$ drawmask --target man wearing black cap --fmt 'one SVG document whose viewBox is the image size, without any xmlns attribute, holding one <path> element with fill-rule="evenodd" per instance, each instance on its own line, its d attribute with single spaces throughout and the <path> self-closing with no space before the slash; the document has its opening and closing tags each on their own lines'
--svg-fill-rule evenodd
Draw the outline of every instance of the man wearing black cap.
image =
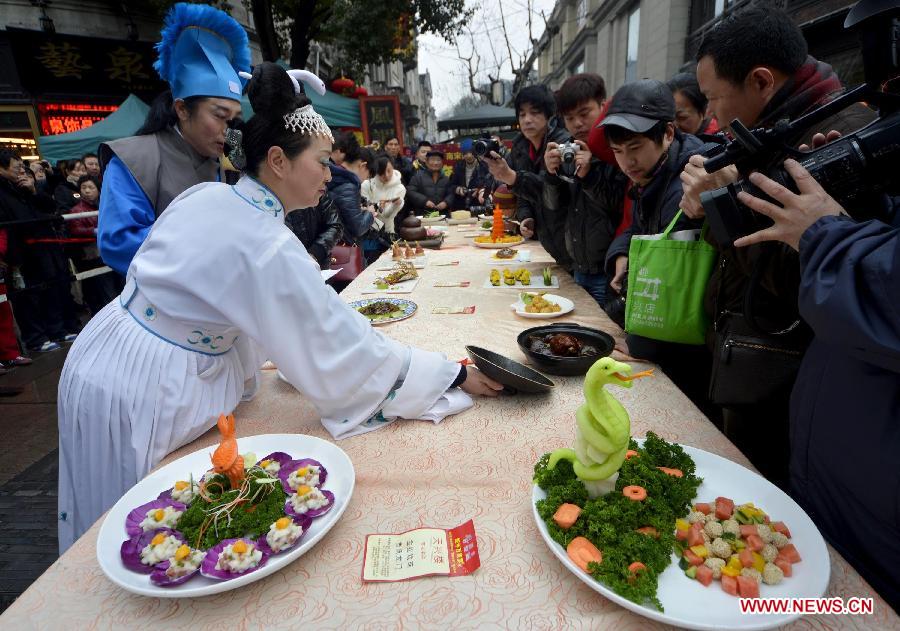
<svg viewBox="0 0 900 631">
<path fill-rule="evenodd" d="M 606 272 L 611 279 L 610 286 L 621 294 L 628 269 L 628 254 L 632 236 L 662 233 L 678 212 L 682 194 L 682 184 L 679 176 L 688 160 L 703 144 L 694 136 L 680 132 L 674 124 L 675 102 L 671 92 L 664 82 L 645 79 L 626 84 L 614 95 L 606 116 L 600 123 L 620 168 L 633 183 L 629 193 L 633 197 L 632 223 L 609 247 L 606 260 Z M 701 408 L 705 408 L 710 362 L 706 347 L 662 342 L 629 334 L 626 339 L 631 355 L 659 363 L 668 376 Z M 699 228 L 702 222 L 683 217 L 674 230 Z"/>
<path fill-rule="evenodd" d="M 444 153 L 437 150 L 429 150 L 426 155 L 426 163 L 427 169 L 417 169 L 407 188 L 406 205 L 413 213 L 420 216 L 429 212 L 438 211 L 445 213 L 450 209 L 454 198 L 454 192 L 449 178 L 443 171 Z"/>
</svg>

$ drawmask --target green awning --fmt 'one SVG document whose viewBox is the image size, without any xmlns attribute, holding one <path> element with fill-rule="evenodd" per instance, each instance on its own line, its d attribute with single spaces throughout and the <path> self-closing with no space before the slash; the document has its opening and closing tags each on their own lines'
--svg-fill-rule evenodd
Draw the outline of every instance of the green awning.
<svg viewBox="0 0 900 631">
<path fill-rule="evenodd" d="M 438 121 L 438 130 L 482 129 L 514 125 L 517 121 L 515 109 L 488 104 L 484 104 L 478 107 L 455 116 Z"/>
<path fill-rule="evenodd" d="M 149 108 L 141 99 L 132 94 L 112 113 L 104 119 L 84 129 L 64 134 L 38 137 L 39 152 L 42 158 L 54 164 L 59 160 L 79 158 L 87 153 L 97 153 L 100 144 L 109 141 L 134 135 L 144 122 Z"/>
<path fill-rule="evenodd" d="M 330 91 L 326 91 L 325 95 L 320 95 L 307 88 L 306 92 L 317 112 L 322 115 L 328 125 L 333 128 L 348 127 L 361 128 L 361 124 L 359 101 L 339 95 Z M 254 113 L 246 95 L 241 100 L 244 119 L 247 120 Z"/>
</svg>

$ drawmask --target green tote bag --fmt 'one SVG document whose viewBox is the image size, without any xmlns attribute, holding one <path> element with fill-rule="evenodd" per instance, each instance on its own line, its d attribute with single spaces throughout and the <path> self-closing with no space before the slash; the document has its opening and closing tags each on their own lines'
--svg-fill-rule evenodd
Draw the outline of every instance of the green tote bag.
<svg viewBox="0 0 900 631">
<path fill-rule="evenodd" d="M 689 230 L 673 233 L 674 227 L 682 215 L 680 209 L 664 232 L 658 235 L 638 235 L 632 237 L 629 252 L 625 328 L 628 333 L 662 341 L 698 345 L 704 343 L 708 322 L 703 306 L 704 295 L 717 255 L 716 249 L 704 240 L 709 225 L 705 223 L 702 230 Z"/>
</svg>

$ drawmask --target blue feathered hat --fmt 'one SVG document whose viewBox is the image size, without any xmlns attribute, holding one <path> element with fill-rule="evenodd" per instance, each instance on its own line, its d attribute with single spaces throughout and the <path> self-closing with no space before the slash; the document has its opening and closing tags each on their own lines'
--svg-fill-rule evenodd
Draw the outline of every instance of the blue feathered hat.
<svg viewBox="0 0 900 631">
<path fill-rule="evenodd" d="M 220 97 L 239 101 L 246 81 L 238 75 L 238 71 L 249 72 L 251 59 L 247 33 L 240 24 L 224 12 L 204 4 L 177 3 L 173 6 L 166 16 L 160 42 L 156 46 L 159 56 L 154 66 L 161 78 L 169 84 L 175 99 L 182 99 L 193 96 Z"/>
</svg>

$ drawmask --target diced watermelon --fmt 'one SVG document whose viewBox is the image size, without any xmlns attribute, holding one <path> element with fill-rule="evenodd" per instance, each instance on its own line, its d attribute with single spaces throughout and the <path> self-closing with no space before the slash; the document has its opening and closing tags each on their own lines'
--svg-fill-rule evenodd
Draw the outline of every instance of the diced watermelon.
<svg viewBox="0 0 900 631">
<path fill-rule="evenodd" d="M 689 549 L 685 549 L 683 555 L 684 559 L 691 565 L 695 566 L 699 566 L 703 564 L 703 559 L 699 556 Z"/>
<path fill-rule="evenodd" d="M 791 563 L 798 563 L 802 561 L 801 557 L 793 544 L 787 544 L 781 548 L 778 555 Z"/>
<path fill-rule="evenodd" d="M 791 534 L 789 529 L 784 522 L 779 521 L 771 523 L 771 527 L 774 531 L 779 532 L 786 536 L 786 537 L 791 538 Z"/>
<path fill-rule="evenodd" d="M 753 555 L 751 549 L 746 548 L 740 551 L 739 555 L 739 559 L 743 567 L 748 568 L 754 566 L 754 560 Z"/>
<path fill-rule="evenodd" d="M 750 535 L 745 538 L 747 545 L 749 549 L 755 552 L 761 551 L 765 545 L 761 538 L 757 535 Z"/>
<path fill-rule="evenodd" d="M 723 520 L 731 518 L 734 508 L 734 504 L 732 500 L 722 497 L 716 498 L 716 509 L 715 514 L 718 519 Z"/>
<path fill-rule="evenodd" d="M 757 526 L 758 525 L 752 524 L 748 525 L 740 525 L 740 537 L 747 537 L 751 535 L 758 535 L 759 533 Z"/>
<path fill-rule="evenodd" d="M 702 524 L 697 523 L 697 524 L 692 525 L 688 532 L 688 545 L 691 546 L 698 545 L 702 545 L 705 543 L 702 534 Z"/>
<path fill-rule="evenodd" d="M 681 541 L 687 541 L 688 537 L 689 530 L 685 530 L 675 529 L 675 536 L 676 540 Z"/>
<path fill-rule="evenodd" d="M 720 496 L 716 498 L 716 504 L 726 504 L 731 506 L 731 510 L 734 510 L 734 500 L 720 495 Z"/>
<path fill-rule="evenodd" d="M 759 585 L 754 577 L 741 576 L 736 577 L 739 594 L 743 598 L 759 598 Z"/>
<path fill-rule="evenodd" d="M 721 583 L 723 591 L 733 596 L 738 596 L 738 591 L 737 578 L 729 576 L 723 574 L 721 577 Z"/>
<path fill-rule="evenodd" d="M 775 565 L 781 569 L 785 577 L 792 577 L 792 564 L 788 561 L 781 557 L 777 557 L 774 562 Z"/>
<path fill-rule="evenodd" d="M 709 503 L 696 503 L 695 506 L 695 510 L 707 515 L 711 512 L 711 508 Z"/>
<path fill-rule="evenodd" d="M 709 567 L 704 564 L 697 566 L 696 574 L 696 578 L 699 582 L 708 587 L 711 583 L 713 579 L 713 570 Z"/>
</svg>

